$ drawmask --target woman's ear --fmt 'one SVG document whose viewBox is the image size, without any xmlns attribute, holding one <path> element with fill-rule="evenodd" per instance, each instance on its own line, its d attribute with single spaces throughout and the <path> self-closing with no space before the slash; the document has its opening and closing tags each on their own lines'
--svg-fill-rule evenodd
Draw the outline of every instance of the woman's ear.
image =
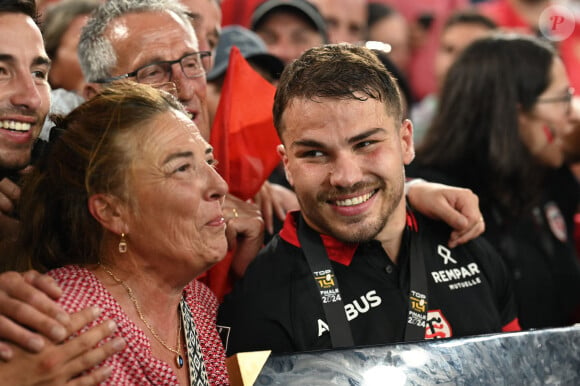
<svg viewBox="0 0 580 386">
<path fill-rule="evenodd" d="M 124 209 L 126 204 L 122 203 L 117 197 L 108 194 L 98 193 L 100 194 L 95 194 L 89 197 L 88 202 L 89 211 L 95 219 L 97 221 L 106 229 L 116 234 L 128 233 L 127 225 L 123 214 L 127 212 Z"/>
</svg>

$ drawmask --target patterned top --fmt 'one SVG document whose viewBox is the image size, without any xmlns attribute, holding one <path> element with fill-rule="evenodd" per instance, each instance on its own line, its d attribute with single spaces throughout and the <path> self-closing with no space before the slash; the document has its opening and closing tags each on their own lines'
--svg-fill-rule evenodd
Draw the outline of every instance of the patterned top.
<svg viewBox="0 0 580 386">
<path fill-rule="evenodd" d="M 53 270 L 48 273 L 59 283 L 64 293 L 58 301 L 67 312 L 75 312 L 90 306 L 96 306 L 103 310 L 98 319 L 88 326 L 90 327 L 107 319 L 113 319 L 118 325 L 117 331 L 112 335 L 121 337 L 128 343 L 123 351 L 110 357 L 101 364 L 112 368 L 112 375 L 102 384 L 107 385 L 178 385 L 176 374 L 170 364 L 153 357 L 150 342 L 145 333 L 130 320 L 119 304 L 105 288 L 92 272 L 84 268 L 72 265 Z M 215 323 L 218 304 L 216 298 L 206 286 L 194 280 L 184 290 L 184 298 L 191 311 L 200 342 L 209 381 L 211 385 L 229 385 L 225 361 L 225 354 Z"/>
</svg>

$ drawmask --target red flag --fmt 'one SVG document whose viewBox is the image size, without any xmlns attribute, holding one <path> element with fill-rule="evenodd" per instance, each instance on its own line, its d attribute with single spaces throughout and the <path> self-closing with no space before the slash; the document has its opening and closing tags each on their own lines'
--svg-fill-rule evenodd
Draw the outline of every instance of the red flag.
<svg viewBox="0 0 580 386">
<path fill-rule="evenodd" d="M 273 124 L 272 109 L 275 91 L 275 87 L 267 81 L 252 68 L 243 57 L 238 48 L 234 46 L 231 51 L 228 68 L 226 73 L 219 103 L 211 132 L 210 142 L 214 149 L 214 155 L 218 162 L 218 171 L 228 184 L 230 193 L 244 200 L 250 199 L 256 194 L 280 161 L 276 148 L 280 141 Z"/>
</svg>

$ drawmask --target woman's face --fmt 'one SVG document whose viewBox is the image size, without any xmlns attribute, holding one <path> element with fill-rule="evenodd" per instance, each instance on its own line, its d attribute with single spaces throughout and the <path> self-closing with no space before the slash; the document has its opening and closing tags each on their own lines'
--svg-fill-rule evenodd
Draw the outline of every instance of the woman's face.
<svg viewBox="0 0 580 386">
<path fill-rule="evenodd" d="M 537 157 L 544 163 L 554 167 L 560 166 L 564 160 L 561 142 L 561 138 L 571 130 L 570 114 L 572 91 L 563 62 L 557 57 L 552 63 L 550 75 L 550 83 L 547 88 L 538 98 L 531 111 L 520 114 L 520 132 L 526 145 L 533 155 Z"/>
<path fill-rule="evenodd" d="M 127 208 L 127 240 L 130 252 L 167 275 L 187 273 L 195 277 L 223 258 L 228 250 L 225 234 L 225 223 L 222 213 L 223 198 L 227 191 L 227 185 L 215 170 L 212 149 L 203 138 L 193 122 L 183 113 L 172 110 L 158 115 L 148 123 L 129 169 L 129 191 L 130 203 Z"/>
</svg>

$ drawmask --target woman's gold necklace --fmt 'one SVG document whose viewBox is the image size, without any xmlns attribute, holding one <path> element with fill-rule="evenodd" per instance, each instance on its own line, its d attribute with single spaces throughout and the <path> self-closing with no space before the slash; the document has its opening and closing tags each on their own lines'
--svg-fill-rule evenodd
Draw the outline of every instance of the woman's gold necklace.
<svg viewBox="0 0 580 386">
<path fill-rule="evenodd" d="M 108 268 L 101 264 L 100 265 L 104 271 L 116 282 L 124 287 L 127 292 L 130 299 L 134 305 L 140 319 L 145 325 L 156 340 L 168 350 L 176 355 L 175 361 L 178 368 L 182 368 L 184 364 L 184 360 L 181 351 L 180 339 L 181 335 L 182 324 L 180 318 L 178 331 L 177 338 L 177 349 L 172 348 L 165 342 L 161 338 L 158 334 L 150 324 L 145 318 L 140 306 L 131 288 L 123 281 L 115 276 Z"/>
</svg>

